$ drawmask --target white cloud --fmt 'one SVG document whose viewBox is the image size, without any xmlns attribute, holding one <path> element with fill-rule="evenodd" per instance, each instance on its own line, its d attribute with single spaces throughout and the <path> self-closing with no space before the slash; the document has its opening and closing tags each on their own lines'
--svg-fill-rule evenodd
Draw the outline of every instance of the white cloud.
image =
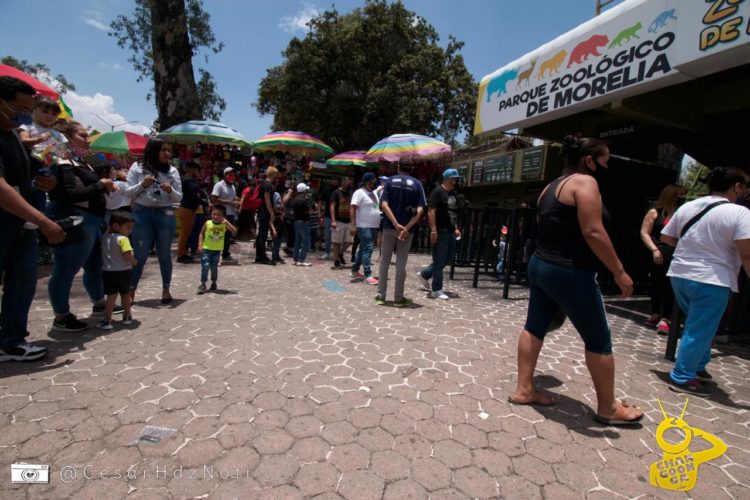
<svg viewBox="0 0 750 500">
<path fill-rule="evenodd" d="M 89 25 L 92 26 L 97 29 L 103 31 L 109 31 L 109 26 L 98 20 L 91 18 L 87 18 L 84 22 Z"/>
<path fill-rule="evenodd" d="M 119 70 L 123 67 L 117 63 L 110 63 L 100 62 L 99 65 L 101 68 L 115 71 Z"/>
<path fill-rule="evenodd" d="M 86 126 L 90 126 L 100 131 L 109 131 L 111 126 L 126 123 L 129 119 L 115 111 L 114 98 L 97 92 L 94 96 L 80 95 L 75 92 L 68 92 L 63 95 L 64 102 L 71 108 L 75 120 Z M 115 130 L 124 130 L 140 134 L 149 133 L 151 128 L 139 123 L 131 123 L 116 127 Z"/>
<path fill-rule="evenodd" d="M 318 16 L 321 12 L 319 8 L 313 4 L 308 2 L 302 2 L 302 8 L 295 15 L 289 16 L 284 16 L 279 23 L 279 28 L 288 33 L 294 33 L 298 31 L 308 31 L 307 23 L 313 18 Z"/>
</svg>

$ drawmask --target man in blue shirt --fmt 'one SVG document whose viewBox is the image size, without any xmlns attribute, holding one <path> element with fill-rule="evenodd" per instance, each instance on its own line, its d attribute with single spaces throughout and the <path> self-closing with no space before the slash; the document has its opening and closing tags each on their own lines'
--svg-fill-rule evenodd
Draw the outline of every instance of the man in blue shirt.
<svg viewBox="0 0 750 500">
<path fill-rule="evenodd" d="M 386 182 L 380 198 L 381 208 L 385 215 L 381 248 L 381 256 L 379 268 L 380 279 L 376 299 L 376 304 L 384 306 L 388 283 L 388 275 L 391 258 L 395 248 L 396 254 L 396 270 L 394 300 L 394 306 L 403 307 L 412 304 L 412 300 L 404 297 L 404 285 L 406 277 L 406 266 L 413 236 L 412 230 L 422 217 L 426 199 L 423 187 L 420 181 L 409 175 L 413 167 L 413 163 L 400 163 L 398 169 L 398 174 L 389 178 Z"/>
</svg>

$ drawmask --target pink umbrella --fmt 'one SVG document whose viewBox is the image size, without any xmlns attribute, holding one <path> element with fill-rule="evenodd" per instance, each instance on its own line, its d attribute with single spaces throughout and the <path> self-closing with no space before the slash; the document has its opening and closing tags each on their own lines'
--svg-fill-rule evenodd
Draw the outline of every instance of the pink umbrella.
<svg viewBox="0 0 750 500">
<path fill-rule="evenodd" d="M 14 77 L 30 85 L 35 89 L 37 93 L 47 96 L 55 100 L 58 100 L 59 95 L 57 91 L 54 90 L 40 81 L 33 77 L 13 67 L 0 64 L 0 76 L 7 76 Z"/>
</svg>

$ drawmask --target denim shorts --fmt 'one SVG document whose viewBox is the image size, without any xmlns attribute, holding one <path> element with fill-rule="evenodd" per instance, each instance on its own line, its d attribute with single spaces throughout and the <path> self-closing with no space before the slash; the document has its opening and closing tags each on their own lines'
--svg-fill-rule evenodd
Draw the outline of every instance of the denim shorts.
<svg viewBox="0 0 750 500">
<path fill-rule="evenodd" d="M 545 261 L 535 255 L 529 260 L 528 273 L 530 288 L 530 298 L 525 329 L 539 339 L 543 340 L 555 316 L 563 309 L 583 339 L 586 351 L 598 354 L 612 354 L 611 335 L 600 290 L 596 278 L 596 272 L 562 266 Z"/>
</svg>

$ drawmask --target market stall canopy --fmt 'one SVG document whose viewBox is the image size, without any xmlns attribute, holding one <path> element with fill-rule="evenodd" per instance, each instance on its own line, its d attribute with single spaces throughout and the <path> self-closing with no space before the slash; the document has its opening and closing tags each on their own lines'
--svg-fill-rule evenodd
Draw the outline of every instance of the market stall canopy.
<svg viewBox="0 0 750 500">
<path fill-rule="evenodd" d="M 280 151 L 297 153 L 302 154 L 310 154 L 314 156 L 325 156 L 333 153 L 333 149 L 321 140 L 308 134 L 294 131 L 278 131 L 267 134 L 255 141 L 253 145 L 254 149 L 264 151 Z"/>
<path fill-rule="evenodd" d="M 750 2 L 713 2 L 666 0 L 626 0 L 613 8 L 484 77 L 480 83 L 474 134 L 486 134 L 517 128 L 525 128 L 599 107 L 608 111 L 621 105 L 623 99 L 700 78 L 750 63 Z M 682 120 L 675 119 L 668 125 L 679 127 Z M 715 95 L 716 100 L 723 101 L 724 95 Z"/>
<path fill-rule="evenodd" d="M 90 150 L 96 152 L 102 152 L 120 154 L 127 154 L 140 155 L 144 154 L 145 148 L 148 141 L 148 137 L 130 132 L 122 131 L 111 132 L 98 134 L 90 139 Z"/>
<path fill-rule="evenodd" d="M 47 96 L 58 101 L 59 93 L 37 79 L 11 66 L 0 64 L 0 76 L 7 76 L 14 77 L 25 82 L 33 87 L 37 93 Z"/>
<path fill-rule="evenodd" d="M 413 134 L 395 134 L 381 140 L 371 147 L 367 152 L 365 158 L 369 162 L 377 162 L 382 160 L 392 162 L 397 162 L 403 160 L 427 160 L 443 158 L 449 156 L 452 152 L 450 146 L 436 139 L 425 136 Z"/>
<path fill-rule="evenodd" d="M 237 131 L 222 123 L 205 121 L 192 120 L 171 127 L 157 134 L 158 137 L 185 144 L 190 144 L 198 142 L 204 143 L 227 144 L 242 146 L 250 146 L 253 144 L 248 141 Z"/>
<path fill-rule="evenodd" d="M 326 165 L 339 166 L 352 166 L 365 167 L 367 163 L 365 159 L 366 151 L 348 151 L 337 154 L 326 161 Z"/>
</svg>

